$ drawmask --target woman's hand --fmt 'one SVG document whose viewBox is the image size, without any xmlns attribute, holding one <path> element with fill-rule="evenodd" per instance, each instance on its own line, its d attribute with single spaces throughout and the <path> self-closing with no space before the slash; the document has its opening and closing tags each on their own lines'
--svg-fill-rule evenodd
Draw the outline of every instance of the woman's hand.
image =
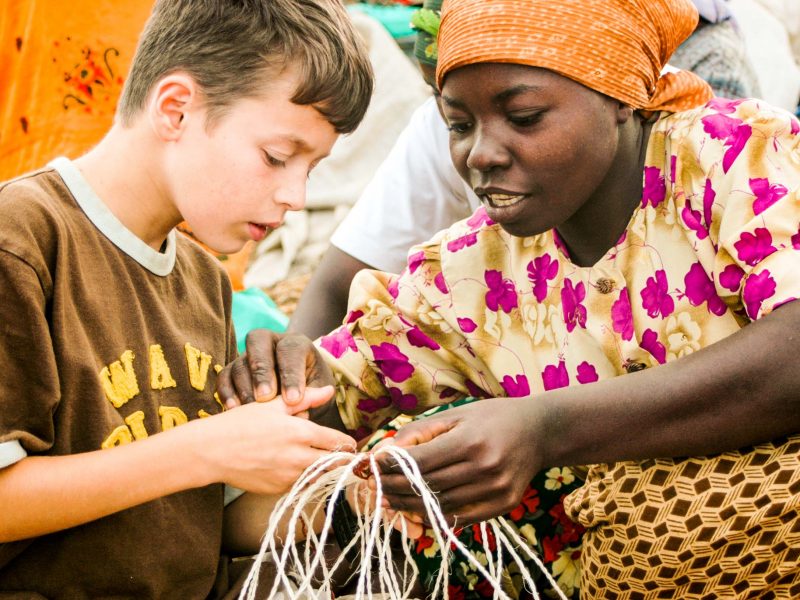
<svg viewBox="0 0 800 600">
<path fill-rule="evenodd" d="M 321 388 L 333 384 L 333 376 L 308 337 L 297 334 L 281 334 L 263 328 L 249 332 L 246 339 L 246 351 L 221 371 L 217 381 L 217 390 L 220 398 L 228 408 L 257 401 L 270 401 L 280 393 L 287 406 L 291 407 L 299 404 L 306 394 L 306 387 Z"/>
<path fill-rule="evenodd" d="M 544 416 L 539 403 L 527 398 L 485 400 L 454 408 L 411 423 L 401 428 L 393 439 L 396 444 L 406 448 L 417 463 L 425 481 L 438 498 L 441 508 L 451 523 L 460 526 L 485 520 L 508 512 L 518 504 L 528 483 L 544 464 L 543 449 Z M 427 514 L 421 499 L 413 490 L 397 464 L 389 456 L 379 458 L 383 491 L 392 509 L 409 513 Z"/>
</svg>

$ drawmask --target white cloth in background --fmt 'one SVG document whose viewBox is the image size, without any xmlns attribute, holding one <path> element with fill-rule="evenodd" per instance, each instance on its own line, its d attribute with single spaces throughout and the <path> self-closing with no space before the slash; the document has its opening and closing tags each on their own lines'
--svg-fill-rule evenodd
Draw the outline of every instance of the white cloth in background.
<svg viewBox="0 0 800 600">
<path fill-rule="evenodd" d="M 794 55 L 796 61 L 800 64 L 800 0 L 757 0 L 757 2 L 765 8 L 783 24 L 788 34 Z"/>
<path fill-rule="evenodd" d="M 375 90 L 365 118 L 354 133 L 340 138 L 335 145 L 330 156 L 321 162 L 308 179 L 306 210 L 287 213 L 284 226 L 273 232 L 257 246 L 244 278 L 245 286 L 269 287 L 282 280 L 310 272 L 316 267 L 336 226 L 347 213 L 392 147 L 414 110 L 430 97 L 430 91 L 417 69 L 379 22 L 362 13 L 352 12 L 352 21 L 365 40 L 375 75 Z"/>
<path fill-rule="evenodd" d="M 429 239 L 435 233 L 470 215 L 479 204 L 479 200 L 457 173 L 450 159 L 447 127 L 439 113 L 434 99 L 430 98 L 414 114 L 384 162 L 379 168 L 355 205 L 331 238 L 331 243 L 348 254 L 378 269 L 390 272 L 399 272 L 405 265 L 407 250 L 413 245 Z"/>
<path fill-rule="evenodd" d="M 794 25 L 800 29 L 800 23 L 796 23 L 800 15 L 800 0 L 787 0 L 784 6 L 783 0 L 731 0 L 731 9 L 744 36 L 748 55 L 758 77 L 763 99 L 772 104 L 794 112 L 800 97 L 800 68 L 794 57 L 787 30 L 790 21 L 783 20 L 794 17 L 795 21 Z M 762 3 L 771 5 L 769 10 Z M 774 15 L 771 10 L 778 11 Z"/>
</svg>

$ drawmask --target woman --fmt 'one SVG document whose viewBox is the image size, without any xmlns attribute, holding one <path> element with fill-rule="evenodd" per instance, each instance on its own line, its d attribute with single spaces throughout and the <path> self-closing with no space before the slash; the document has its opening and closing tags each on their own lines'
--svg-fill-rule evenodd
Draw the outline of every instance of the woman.
<svg viewBox="0 0 800 600">
<path fill-rule="evenodd" d="M 354 282 L 345 326 L 319 341 L 338 384 L 337 408 L 315 418 L 366 434 L 399 412 L 416 412 L 466 395 L 487 398 L 404 426 L 394 439 L 408 447 L 445 510 L 460 524 L 471 523 L 515 509 L 533 476 L 551 466 L 590 465 L 584 484 L 564 500 L 565 512 L 584 528 L 581 591 L 587 598 L 797 596 L 800 592 L 800 482 L 797 389 L 800 357 L 796 332 L 800 317 L 799 229 L 800 125 L 789 114 L 754 101 L 712 100 L 707 86 L 686 71 L 658 76 L 674 48 L 693 31 L 698 15 L 689 0 L 496 0 L 453 0 L 445 5 L 440 32 L 437 77 L 450 130 L 453 162 L 484 203 L 475 215 L 411 251 L 407 270 L 399 276 L 365 272 Z M 383 488 L 393 509 L 423 513 L 420 501 L 391 464 L 381 464 Z M 259 360 L 267 353 L 255 337 L 248 351 Z"/>
</svg>

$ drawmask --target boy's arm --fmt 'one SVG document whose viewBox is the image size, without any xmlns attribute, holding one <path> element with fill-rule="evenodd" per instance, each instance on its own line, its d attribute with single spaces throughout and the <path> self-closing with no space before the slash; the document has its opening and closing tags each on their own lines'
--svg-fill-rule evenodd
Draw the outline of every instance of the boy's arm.
<svg viewBox="0 0 800 600">
<path fill-rule="evenodd" d="M 14 541 L 46 534 L 85 523 L 168 494 L 217 482 L 222 482 L 263 494 L 283 493 L 307 466 L 331 450 L 354 447 L 354 441 L 346 435 L 290 415 L 282 402 L 254 404 L 190 423 L 134 443 L 110 449 L 68 456 L 30 456 L 0 471 L 0 502 L 6 516 L 0 522 L 0 542 Z"/>
</svg>

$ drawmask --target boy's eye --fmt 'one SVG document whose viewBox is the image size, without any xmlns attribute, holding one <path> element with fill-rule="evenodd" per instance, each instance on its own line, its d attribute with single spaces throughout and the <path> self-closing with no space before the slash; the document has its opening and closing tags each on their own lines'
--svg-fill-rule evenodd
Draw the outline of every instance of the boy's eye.
<svg viewBox="0 0 800 600">
<path fill-rule="evenodd" d="M 272 155 L 264 149 L 263 153 L 264 159 L 267 164 L 274 167 L 286 167 L 286 160 L 281 160 Z"/>
</svg>

